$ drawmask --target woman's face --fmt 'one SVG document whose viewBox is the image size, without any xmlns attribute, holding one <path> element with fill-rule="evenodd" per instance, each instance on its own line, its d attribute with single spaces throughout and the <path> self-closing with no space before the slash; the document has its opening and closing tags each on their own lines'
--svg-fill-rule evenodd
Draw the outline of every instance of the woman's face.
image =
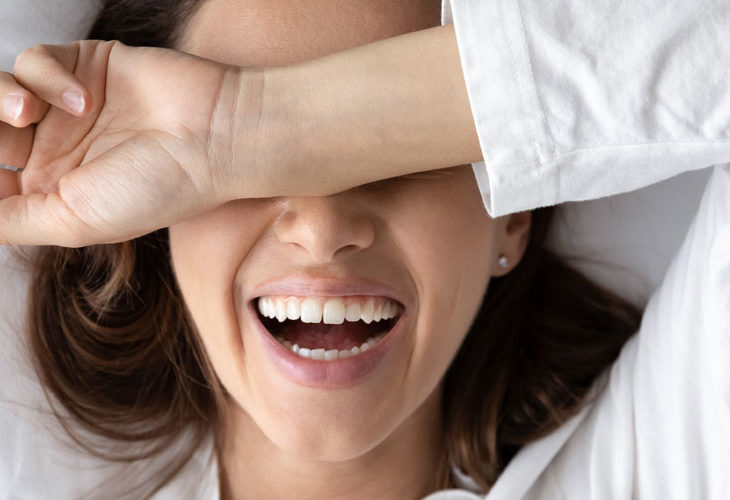
<svg viewBox="0 0 730 500">
<path fill-rule="evenodd" d="M 320 460 L 340 460 L 355 457 L 377 446 L 415 415 L 431 399 L 439 397 L 439 383 L 465 337 L 485 293 L 499 253 L 509 240 L 526 235 L 527 226 L 519 233 L 506 231 L 508 218 L 492 220 L 486 213 L 470 166 L 461 166 L 377 182 L 325 197 L 284 197 L 233 201 L 203 215 L 169 228 L 173 266 L 181 289 L 208 356 L 230 398 L 279 449 Z M 243 2 L 209 0 L 194 17 L 181 48 L 191 53 L 237 65 L 283 64 L 317 56 L 438 23 L 438 12 L 413 2 L 412 13 L 399 2 L 339 1 L 336 12 L 320 2 L 292 2 L 285 8 L 270 0 Z M 339 302 L 367 306 L 368 297 L 398 302 L 397 326 L 379 343 L 362 353 L 332 361 L 305 359 L 268 337 L 256 308 L 260 296 L 295 297 L 294 303 L 331 301 L 333 311 Z M 333 332 L 301 338 L 356 337 L 348 329 L 378 329 L 361 321 L 319 328 Z M 297 320 L 285 322 L 296 332 L 314 325 Z M 335 17 L 342 16 L 358 29 L 353 30 Z M 331 338 L 323 343 L 347 342 Z"/>
</svg>

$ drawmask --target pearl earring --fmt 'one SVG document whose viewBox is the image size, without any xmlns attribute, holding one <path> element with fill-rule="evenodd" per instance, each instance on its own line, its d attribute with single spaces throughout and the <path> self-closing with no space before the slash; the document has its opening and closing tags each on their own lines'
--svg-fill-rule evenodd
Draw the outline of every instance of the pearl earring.
<svg viewBox="0 0 730 500">
<path fill-rule="evenodd" d="M 498 264 L 503 268 L 507 268 L 508 266 L 508 260 L 506 256 L 502 255 L 498 260 Z"/>
</svg>

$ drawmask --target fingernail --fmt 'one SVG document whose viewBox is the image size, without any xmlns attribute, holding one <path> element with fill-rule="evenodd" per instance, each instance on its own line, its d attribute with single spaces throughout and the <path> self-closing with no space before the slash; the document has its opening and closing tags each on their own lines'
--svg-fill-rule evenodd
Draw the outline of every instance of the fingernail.
<svg viewBox="0 0 730 500">
<path fill-rule="evenodd" d="M 2 103 L 3 111 L 9 118 L 13 120 L 17 120 L 21 114 L 23 109 L 23 100 L 22 96 L 10 95 L 3 98 Z"/>
<path fill-rule="evenodd" d="M 85 105 L 85 100 L 82 94 L 75 90 L 66 90 L 62 95 L 62 99 L 65 105 L 71 110 L 78 113 L 82 113 L 84 109 Z"/>
</svg>

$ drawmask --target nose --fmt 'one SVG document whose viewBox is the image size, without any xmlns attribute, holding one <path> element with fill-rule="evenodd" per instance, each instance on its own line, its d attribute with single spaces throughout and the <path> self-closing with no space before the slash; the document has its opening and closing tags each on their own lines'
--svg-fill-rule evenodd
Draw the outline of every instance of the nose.
<svg viewBox="0 0 730 500">
<path fill-rule="evenodd" d="M 330 262 L 340 255 L 352 251 L 365 249 L 371 246 L 375 238 L 375 225 L 372 217 L 358 209 L 336 195 L 313 197 L 288 197 L 284 212 L 277 219 L 274 225 L 274 233 L 280 242 L 293 245 L 301 251 L 307 253 L 311 259 L 319 263 Z"/>
</svg>

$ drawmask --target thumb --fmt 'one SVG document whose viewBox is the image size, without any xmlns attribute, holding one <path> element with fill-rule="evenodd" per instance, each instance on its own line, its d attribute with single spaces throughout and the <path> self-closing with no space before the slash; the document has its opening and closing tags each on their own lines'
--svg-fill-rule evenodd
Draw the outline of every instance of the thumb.
<svg viewBox="0 0 730 500">
<path fill-rule="evenodd" d="M 10 197 L 0 201 L 0 243 L 6 245 L 55 245 L 67 247 L 79 247 L 105 243 L 115 243 L 139 237 L 204 211 L 217 203 L 205 187 L 208 181 L 197 180 L 169 153 L 170 145 L 165 146 L 158 140 L 145 135 L 135 137 L 115 146 L 88 162 L 72 170 L 59 179 L 57 193 L 36 193 Z"/>
<path fill-rule="evenodd" d="M 149 217 L 139 217 L 139 211 L 144 211 L 145 204 L 138 197 L 130 196 L 130 190 L 134 190 L 134 180 L 129 178 L 130 169 L 126 168 L 125 155 L 115 154 L 121 148 L 117 146 L 89 162 L 68 172 L 59 179 L 52 193 L 40 192 L 16 195 L 0 200 L 0 245 L 52 245 L 74 248 L 103 243 L 115 243 L 128 240 L 145 234 L 154 228 L 142 232 L 138 226 L 144 226 L 152 222 Z"/>
</svg>

